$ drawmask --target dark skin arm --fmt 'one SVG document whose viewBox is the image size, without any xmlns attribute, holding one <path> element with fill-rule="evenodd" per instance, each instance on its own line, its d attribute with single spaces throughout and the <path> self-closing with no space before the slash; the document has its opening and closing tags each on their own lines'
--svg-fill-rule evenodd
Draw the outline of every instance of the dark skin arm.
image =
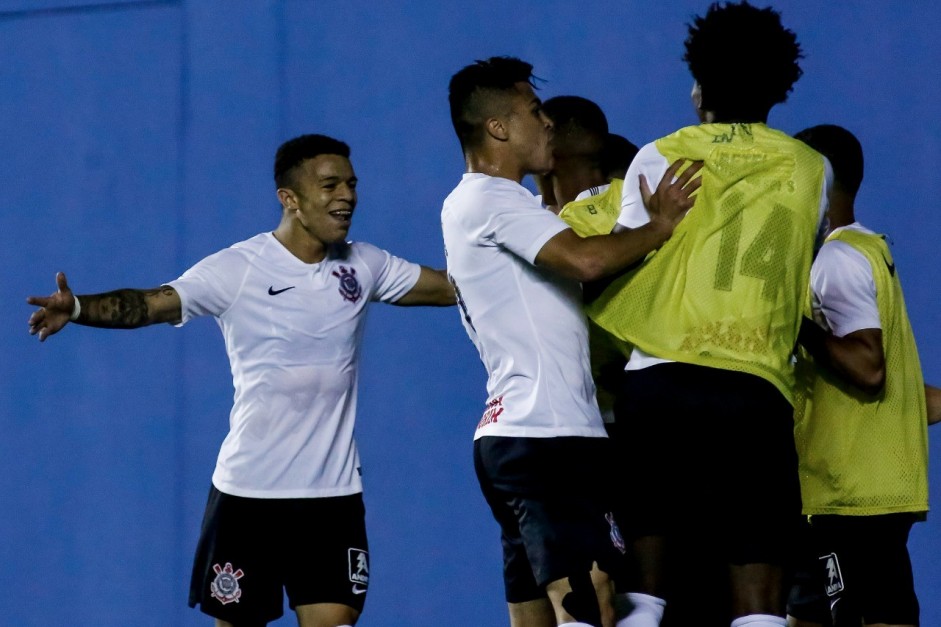
<svg viewBox="0 0 941 627">
<path fill-rule="evenodd" d="M 880 329 L 863 329 L 840 338 L 826 332 L 810 319 L 804 318 L 798 340 L 811 354 L 817 363 L 826 365 L 867 394 L 874 395 L 880 393 L 885 384 L 885 361 L 882 345 L 882 334 Z M 941 422 L 941 389 L 931 385 L 924 384 L 928 426 Z"/>
<path fill-rule="evenodd" d="M 417 306 L 421 305 L 432 306 L 449 306 L 457 304 L 454 289 L 447 277 L 446 271 L 434 269 L 423 266 L 418 280 L 411 290 L 393 304 L 403 306 Z"/>
<path fill-rule="evenodd" d="M 682 159 L 673 163 L 665 173 L 654 192 L 650 192 L 645 179 L 640 180 L 651 219 L 649 223 L 639 228 L 620 232 L 583 238 L 570 229 L 558 233 L 545 244 L 536 256 L 536 265 L 548 267 L 562 275 L 584 282 L 596 281 L 612 275 L 641 260 L 650 252 L 660 247 L 672 234 L 675 227 L 695 202 L 694 192 L 701 186 L 701 177 L 696 176 L 702 167 L 702 162 L 694 162 L 674 181 L 675 172 L 687 161 Z"/>
<path fill-rule="evenodd" d="M 925 383 L 925 388 L 927 411 L 927 419 L 929 426 L 941 422 L 941 389 Z"/>
<path fill-rule="evenodd" d="M 872 395 L 878 394 L 884 388 L 886 373 L 881 329 L 863 329 L 850 333 L 843 337 L 838 337 L 824 330 L 812 320 L 805 318 L 802 322 L 798 338 L 798 342 L 810 352 L 817 364 L 830 368 L 863 392 Z"/>
<path fill-rule="evenodd" d="M 159 323 L 177 323 L 181 321 L 182 309 L 180 297 L 172 287 L 166 286 L 145 290 L 135 289 L 122 289 L 100 294 L 75 296 L 68 285 L 63 272 L 56 275 L 57 291 L 47 297 L 32 296 L 27 298 L 27 303 L 40 307 L 29 317 L 29 331 L 31 335 L 38 335 L 41 342 L 56 333 L 69 323 L 76 297 L 81 302 L 81 312 L 75 323 L 99 328 L 132 329 Z"/>
</svg>

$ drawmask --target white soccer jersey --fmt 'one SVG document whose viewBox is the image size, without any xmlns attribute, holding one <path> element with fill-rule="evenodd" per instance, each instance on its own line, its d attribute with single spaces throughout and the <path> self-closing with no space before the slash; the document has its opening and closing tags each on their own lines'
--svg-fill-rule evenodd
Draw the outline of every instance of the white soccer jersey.
<svg viewBox="0 0 941 627">
<path fill-rule="evenodd" d="M 822 246 L 813 264 L 811 272 L 811 286 L 814 316 L 815 320 L 839 338 L 863 329 L 882 329 L 872 268 L 867 258 L 848 243 L 832 239 Z M 873 234 L 870 230 L 855 222 L 850 225 L 833 230 L 838 232 L 844 229 Z"/>
<path fill-rule="evenodd" d="M 352 243 L 331 247 L 323 262 L 308 264 L 295 257 L 270 233 L 263 233 L 203 259 L 170 284 L 182 298 L 182 324 L 199 315 L 214 315 L 223 333 L 235 390 L 229 432 L 222 445 L 212 481 L 219 491 L 237 496 L 261 498 L 301 498 L 349 495 L 362 491 L 359 459 L 353 436 L 356 409 L 358 353 L 369 301 L 395 302 L 417 283 L 420 267 L 366 243 Z"/>
<path fill-rule="evenodd" d="M 581 308 L 581 284 L 534 265 L 535 256 L 549 239 L 569 227 L 553 213 L 545 209 L 528 189 L 511 180 L 469 172 L 443 203 L 442 222 L 448 272 L 458 294 L 459 312 L 465 329 L 478 350 L 488 374 L 488 401 L 474 437 L 487 436 L 536 437 L 582 436 L 607 437 L 596 401 L 589 363 L 587 323 Z"/>
<path fill-rule="evenodd" d="M 633 160 L 626 173 L 622 190 L 621 212 L 617 223 L 629 228 L 639 228 L 650 221 L 640 190 L 639 179 L 640 175 L 644 175 L 650 189 L 655 190 L 670 164 L 658 149 L 654 141 L 643 146 Z M 824 184 L 820 202 L 817 244 L 821 243 L 827 227 L 828 196 L 833 182 L 832 167 L 824 156 Z M 651 355 L 635 347 L 626 366 L 626 370 L 637 370 L 661 363 L 667 363 L 671 361 Z"/>
</svg>

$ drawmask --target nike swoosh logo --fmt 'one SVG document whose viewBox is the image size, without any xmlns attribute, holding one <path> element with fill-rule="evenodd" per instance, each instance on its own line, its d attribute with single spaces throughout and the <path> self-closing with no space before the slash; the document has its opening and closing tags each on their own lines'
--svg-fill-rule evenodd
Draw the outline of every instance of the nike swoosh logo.
<svg viewBox="0 0 941 627">
<path fill-rule="evenodd" d="M 274 290 L 272 285 L 268 289 L 268 294 L 273 296 L 284 292 L 288 290 L 292 289 L 297 286 L 292 286 L 285 288 L 277 290 Z"/>
<path fill-rule="evenodd" d="M 352 587 L 352 592 L 357 595 L 365 593 L 368 589 L 364 587 L 359 587 L 358 585 L 354 584 Z"/>
</svg>

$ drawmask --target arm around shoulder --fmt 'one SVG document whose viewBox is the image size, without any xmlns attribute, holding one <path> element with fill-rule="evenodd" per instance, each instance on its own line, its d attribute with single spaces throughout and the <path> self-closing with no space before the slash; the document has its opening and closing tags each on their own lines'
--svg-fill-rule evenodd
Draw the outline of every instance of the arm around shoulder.
<svg viewBox="0 0 941 627">
<path fill-rule="evenodd" d="M 638 228 L 615 231 L 609 234 L 582 238 L 571 229 L 560 232 L 546 243 L 535 257 L 536 264 L 548 267 L 563 275 L 584 282 L 596 281 L 617 273 L 641 260 L 649 253 L 663 245 L 671 236 L 675 227 L 695 202 L 695 193 L 703 183 L 701 177 L 696 176 L 703 166 L 702 162 L 692 162 L 681 175 L 675 177 L 677 170 L 688 160 L 680 159 L 671 165 L 661 179 L 655 191 L 651 192 L 644 177 L 640 179 L 639 184 L 644 203 L 650 213 L 650 221 Z"/>
<path fill-rule="evenodd" d="M 562 275 L 583 282 L 593 282 L 614 274 L 642 259 L 650 252 L 660 247 L 671 235 L 672 229 L 663 227 L 658 224 L 650 223 L 639 228 L 612 234 L 591 236 L 583 238 L 569 228 L 552 237 L 540 250 L 535 259 L 536 265 L 547 267 Z"/>
</svg>

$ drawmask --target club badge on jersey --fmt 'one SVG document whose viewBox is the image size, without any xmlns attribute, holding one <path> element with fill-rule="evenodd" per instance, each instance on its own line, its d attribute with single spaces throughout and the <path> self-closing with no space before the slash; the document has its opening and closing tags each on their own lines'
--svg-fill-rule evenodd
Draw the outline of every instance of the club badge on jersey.
<svg viewBox="0 0 941 627">
<path fill-rule="evenodd" d="M 216 573 L 216 577 L 210 585 L 211 595 L 224 605 L 234 602 L 238 603 L 242 593 L 238 580 L 244 576 L 242 569 L 233 569 L 232 564 L 227 562 L 224 567 L 217 564 L 213 564 L 213 569 Z"/>
<path fill-rule="evenodd" d="M 349 579 L 352 583 L 352 592 L 357 595 L 365 593 L 367 589 L 369 577 L 368 554 L 366 551 L 354 548 L 348 548 Z"/>
<path fill-rule="evenodd" d="M 354 303 L 358 301 L 362 294 L 362 288 L 356 277 L 356 272 L 355 268 L 348 268 L 341 265 L 338 272 L 333 270 L 332 274 L 338 278 L 340 283 L 339 292 L 344 299 L 350 302 Z"/>
</svg>

